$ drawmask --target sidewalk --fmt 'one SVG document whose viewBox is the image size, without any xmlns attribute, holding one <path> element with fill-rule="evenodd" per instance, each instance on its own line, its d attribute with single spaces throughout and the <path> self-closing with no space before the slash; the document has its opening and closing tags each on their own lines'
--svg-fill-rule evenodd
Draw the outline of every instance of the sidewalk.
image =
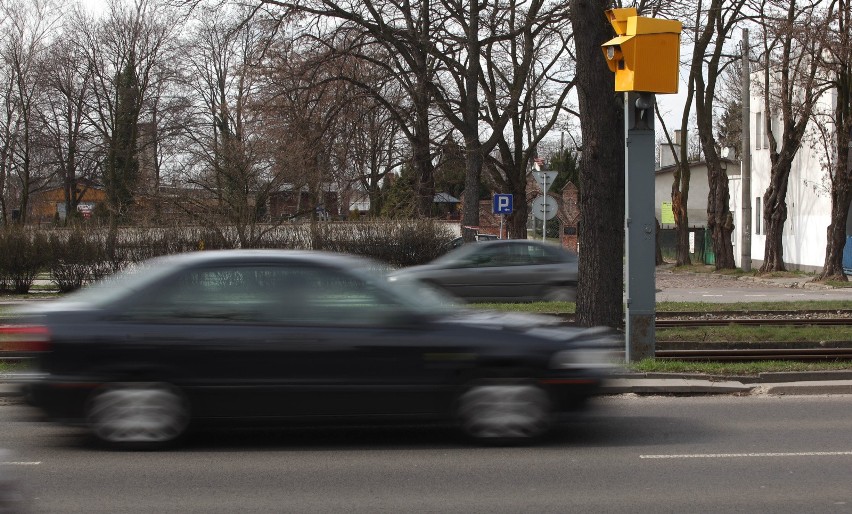
<svg viewBox="0 0 852 514">
<path fill-rule="evenodd" d="M 657 274 L 679 275 L 685 277 L 694 277 L 707 279 L 740 281 L 769 286 L 787 288 L 817 290 L 844 289 L 841 287 L 836 287 L 831 285 L 811 282 L 816 275 L 797 275 L 785 277 L 740 276 L 728 275 L 716 273 L 703 273 L 691 271 L 674 272 L 675 265 L 672 263 L 666 263 L 656 267 Z"/>
</svg>

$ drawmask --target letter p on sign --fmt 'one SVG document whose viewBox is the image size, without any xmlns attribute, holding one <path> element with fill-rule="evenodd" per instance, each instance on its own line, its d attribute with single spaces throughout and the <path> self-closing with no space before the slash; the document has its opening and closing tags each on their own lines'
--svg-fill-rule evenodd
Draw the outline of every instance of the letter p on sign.
<svg viewBox="0 0 852 514">
<path fill-rule="evenodd" d="M 513 209 L 512 200 L 512 194 L 495 194 L 493 198 L 493 214 L 511 214 Z"/>
</svg>

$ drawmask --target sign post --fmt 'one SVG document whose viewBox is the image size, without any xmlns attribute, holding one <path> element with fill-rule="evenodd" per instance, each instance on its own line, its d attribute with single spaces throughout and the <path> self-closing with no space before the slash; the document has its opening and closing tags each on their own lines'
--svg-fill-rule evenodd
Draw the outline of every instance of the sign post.
<svg viewBox="0 0 852 514">
<path fill-rule="evenodd" d="M 499 238 L 502 239 L 505 214 L 511 214 L 513 211 L 513 198 L 512 194 L 496 194 L 493 196 L 492 209 L 493 214 L 500 214 L 500 234 Z"/>
<path fill-rule="evenodd" d="M 542 212 L 541 216 L 535 216 L 535 208 L 534 211 L 534 216 L 539 219 L 542 219 L 542 240 L 544 241 L 546 237 L 546 221 L 552 218 L 556 215 L 556 209 L 548 200 L 547 192 L 554 182 L 558 174 L 556 171 L 534 171 L 533 176 L 540 188 L 544 196 L 536 198 L 536 200 L 542 199 L 540 205 Z M 548 216 L 548 210 L 554 211 Z"/>
</svg>

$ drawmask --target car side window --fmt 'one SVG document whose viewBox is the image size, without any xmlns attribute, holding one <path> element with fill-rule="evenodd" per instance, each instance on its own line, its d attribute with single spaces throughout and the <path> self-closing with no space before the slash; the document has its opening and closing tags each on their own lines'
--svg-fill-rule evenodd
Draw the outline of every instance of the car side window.
<svg viewBox="0 0 852 514">
<path fill-rule="evenodd" d="M 489 244 L 484 245 L 475 252 L 467 256 L 464 263 L 467 267 L 488 267 L 505 266 L 510 264 L 511 258 L 509 245 L 501 244 Z"/>
<path fill-rule="evenodd" d="M 539 265 L 544 264 L 551 264 L 565 261 L 560 256 L 556 249 L 540 245 L 527 245 L 526 250 L 527 248 L 530 263 Z"/>
<path fill-rule="evenodd" d="M 385 293 L 376 289 L 357 277 L 310 265 L 257 265 L 259 266 L 215 267 L 188 270 L 144 292 L 140 299 L 126 309 L 126 317 L 139 320 L 191 323 L 256 323 L 310 325 L 359 325 L 380 323 L 401 308 Z"/>
</svg>

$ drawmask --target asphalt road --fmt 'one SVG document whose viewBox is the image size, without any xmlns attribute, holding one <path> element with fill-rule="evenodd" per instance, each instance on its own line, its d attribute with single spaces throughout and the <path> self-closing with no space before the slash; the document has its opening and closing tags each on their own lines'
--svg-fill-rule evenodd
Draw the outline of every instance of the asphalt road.
<svg viewBox="0 0 852 514">
<path fill-rule="evenodd" d="M 597 408 L 544 444 L 536 447 L 494 448 L 471 446 L 447 428 L 334 429 L 219 432 L 198 433 L 181 449 L 165 452 L 114 452 L 92 449 L 78 430 L 32 421 L 21 406 L 0 406 L 2 445 L 13 450 L 1 470 L 14 473 L 26 483 L 34 512 L 498 512 L 852 512 L 852 396 L 798 397 L 649 397 L 621 396 L 599 399 Z"/>
</svg>

